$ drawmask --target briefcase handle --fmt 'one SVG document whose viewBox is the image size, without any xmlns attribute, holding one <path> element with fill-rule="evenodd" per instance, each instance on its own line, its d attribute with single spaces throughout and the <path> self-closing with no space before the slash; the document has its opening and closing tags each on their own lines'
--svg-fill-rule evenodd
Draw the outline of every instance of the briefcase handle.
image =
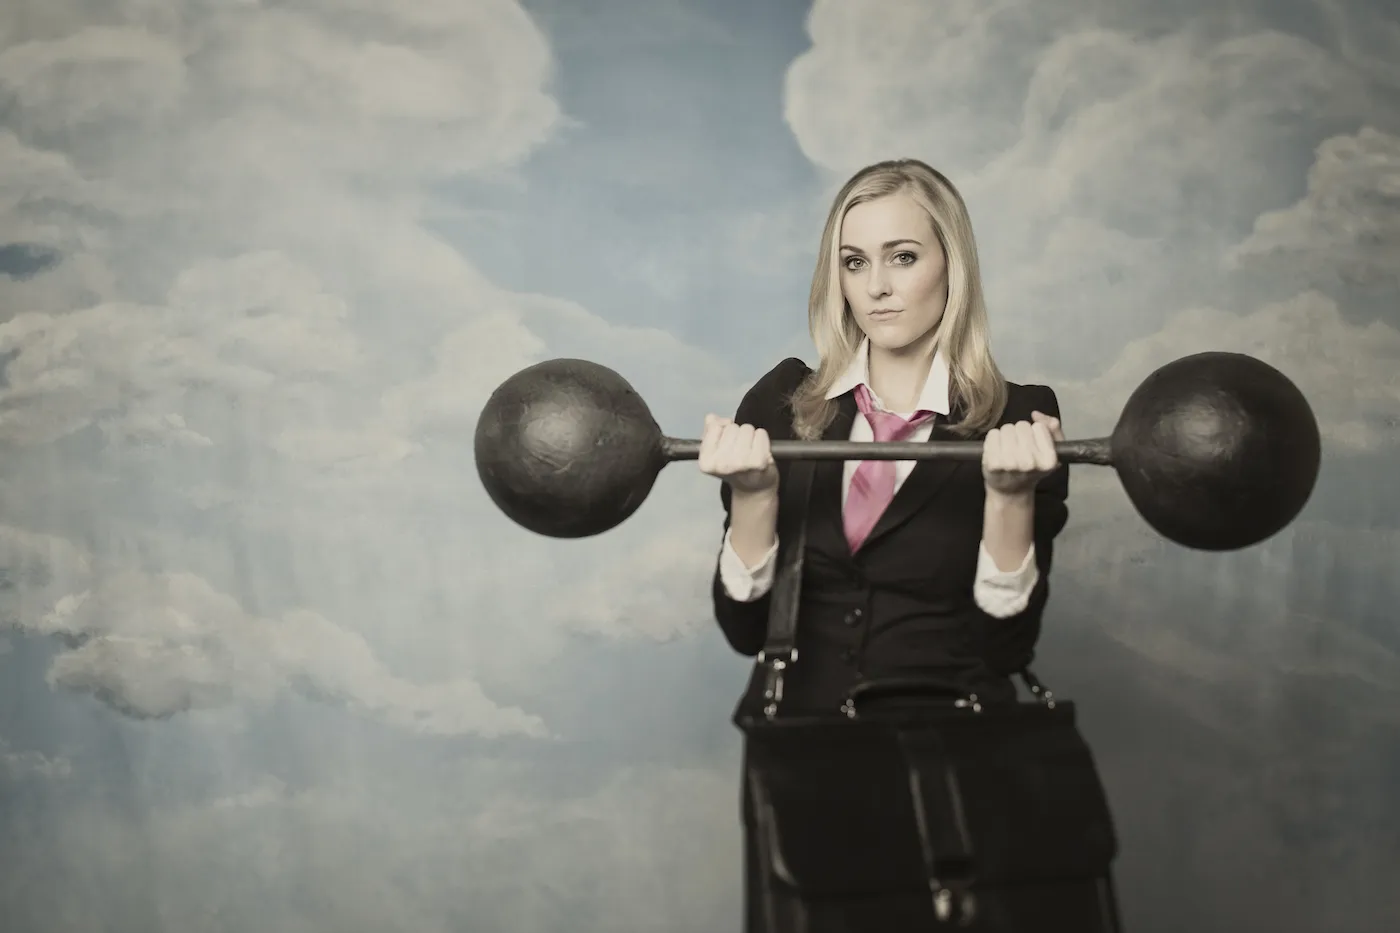
<svg viewBox="0 0 1400 933">
<path fill-rule="evenodd" d="M 934 677 L 905 677 L 868 680 L 857 684 L 851 691 L 840 710 L 849 718 L 855 719 L 860 713 L 862 704 L 868 709 L 871 705 L 884 702 L 905 700 L 979 713 L 984 707 L 975 693 L 966 693 L 949 681 Z M 1043 706 L 1052 709 L 1057 705 L 1052 694 L 1027 666 L 1017 672 L 1031 694 Z"/>
</svg>

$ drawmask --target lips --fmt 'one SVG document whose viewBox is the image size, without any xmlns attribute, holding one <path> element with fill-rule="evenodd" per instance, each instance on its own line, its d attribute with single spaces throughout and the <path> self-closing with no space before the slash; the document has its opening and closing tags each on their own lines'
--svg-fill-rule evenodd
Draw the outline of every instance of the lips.
<svg viewBox="0 0 1400 933">
<path fill-rule="evenodd" d="M 871 312 L 869 316 L 873 319 L 878 320 L 886 320 L 897 316 L 900 312 L 895 310 L 885 309 L 882 309 Z"/>
</svg>

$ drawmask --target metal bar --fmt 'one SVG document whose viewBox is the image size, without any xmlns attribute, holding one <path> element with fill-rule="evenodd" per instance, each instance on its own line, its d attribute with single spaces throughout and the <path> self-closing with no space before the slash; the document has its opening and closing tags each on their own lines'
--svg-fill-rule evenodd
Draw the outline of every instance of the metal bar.
<svg viewBox="0 0 1400 933">
<path fill-rule="evenodd" d="M 982 458 L 983 441 L 861 442 L 837 440 L 781 440 L 770 443 L 775 460 L 945 460 L 978 461 Z M 1065 441 L 1054 444 L 1061 463 L 1083 463 L 1109 466 L 1113 464 L 1110 437 L 1093 439 Z M 698 460 L 701 440 L 663 437 L 661 441 L 662 452 L 667 461 Z"/>
</svg>

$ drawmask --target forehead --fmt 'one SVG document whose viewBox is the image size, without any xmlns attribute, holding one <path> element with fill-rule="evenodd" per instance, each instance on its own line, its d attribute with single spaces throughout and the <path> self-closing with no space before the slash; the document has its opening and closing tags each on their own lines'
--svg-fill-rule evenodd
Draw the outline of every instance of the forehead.
<svg viewBox="0 0 1400 933">
<path fill-rule="evenodd" d="M 841 245 L 858 247 L 865 250 L 878 249 L 883 242 L 900 238 L 909 238 L 928 243 L 933 235 L 932 222 L 926 211 L 908 194 L 897 193 L 857 204 L 850 208 L 843 219 L 841 231 Z"/>
</svg>

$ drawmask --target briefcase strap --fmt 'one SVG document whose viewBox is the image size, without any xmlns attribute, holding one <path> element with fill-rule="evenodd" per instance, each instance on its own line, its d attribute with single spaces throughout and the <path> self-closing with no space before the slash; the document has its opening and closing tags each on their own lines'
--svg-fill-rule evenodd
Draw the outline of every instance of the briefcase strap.
<svg viewBox="0 0 1400 933">
<path fill-rule="evenodd" d="M 793 462 L 780 495 L 781 509 L 777 531 L 779 543 L 778 565 L 772 591 L 765 644 L 757 659 L 766 669 L 764 684 L 764 715 L 769 719 L 776 717 L 782 698 L 785 671 L 797 661 L 796 634 L 807 535 L 808 507 L 815 468 L 815 461 L 799 460 Z"/>
</svg>

